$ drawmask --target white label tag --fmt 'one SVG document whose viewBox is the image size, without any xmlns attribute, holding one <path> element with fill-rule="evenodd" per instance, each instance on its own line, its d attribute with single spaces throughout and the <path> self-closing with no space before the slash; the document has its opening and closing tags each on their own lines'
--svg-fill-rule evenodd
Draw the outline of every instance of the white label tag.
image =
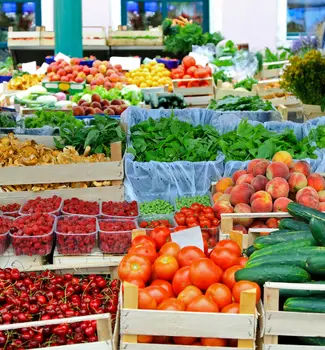
<svg viewBox="0 0 325 350">
<path fill-rule="evenodd" d="M 36 61 L 32 61 L 34 62 L 30 62 L 24 63 L 22 65 L 22 71 L 25 72 L 29 73 L 30 74 L 36 74 L 37 66 Z"/>
<path fill-rule="evenodd" d="M 195 246 L 199 248 L 203 251 L 204 251 L 204 245 L 202 237 L 202 233 L 200 228 L 201 227 L 197 226 L 182 231 L 178 231 L 173 233 L 171 233 L 171 239 L 172 241 L 177 243 L 181 248 L 188 246 Z"/>
</svg>

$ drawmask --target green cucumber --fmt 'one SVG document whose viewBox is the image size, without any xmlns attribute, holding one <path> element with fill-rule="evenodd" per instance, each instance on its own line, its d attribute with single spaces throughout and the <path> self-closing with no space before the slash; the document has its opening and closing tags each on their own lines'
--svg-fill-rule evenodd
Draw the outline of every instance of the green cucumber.
<svg viewBox="0 0 325 350">
<path fill-rule="evenodd" d="M 309 290 L 288 289 L 280 289 L 280 296 L 283 297 L 310 297 L 315 296 L 324 297 L 325 295 L 325 291 Z M 314 284 L 325 284 L 325 281 L 312 281 L 310 282 L 307 283 Z"/>
<path fill-rule="evenodd" d="M 325 247 L 301 247 L 303 248 L 292 249 L 292 252 L 286 251 L 287 252 L 277 254 L 276 252 L 272 254 L 249 259 L 245 266 L 246 268 L 250 268 L 258 266 L 272 264 L 285 265 L 293 265 L 298 266 L 305 269 L 307 259 L 312 256 L 322 256 L 325 260 Z"/>
<path fill-rule="evenodd" d="M 287 229 L 296 231 L 300 231 L 309 230 L 309 226 L 307 223 L 295 220 L 296 219 L 288 218 L 283 218 L 285 219 L 281 219 L 279 223 L 279 229 Z"/>
<path fill-rule="evenodd" d="M 299 342 L 305 345 L 323 346 L 325 346 L 325 337 L 298 337 L 296 338 L 300 341 Z"/>
<path fill-rule="evenodd" d="M 273 233 L 267 236 L 263 236 L 256 238 L 255 242 L 254 243 L 254 247 L 257 249 L 262 249 L 275 244 L 294 241 L 302 239 L 308 239 L 312 238 L 312 235 L 310 231 L 291 231 L 286 233 L 280 234 L 275 234 Z"/>
<path fill-rule="evenodd" d="M 291 297 L 286 300 L 283 307 L 284 311 L 295 312 L 316 313 L 325 313 L 325 299 L 323 298 L 311 297 Z"/>
<path fill-rule="evenodd" d="M 282 282 L 301 283 L 310 282 L 310 276 L 308 272 L 301 268 L 294 266 L 285 266 L 277 264 L 272 264 L 274 265 L 251 267 L 253 268 L 245 268 L 241 270 L 236 271 L 235 276 L 236 281 L 247 280 L 255 282 L 261 285 L 268 281 L 273 282 Z"/>
<path fill-rule="evenodd" d="M 307 222 L 308 222 L 313 218 L 317 218 L 321 220 L 325 221 L 325 213 L 323 213 L 315 209 L 307 207 L 297 203 L 293 202 L 292 202 L 288 204 L 288 211 L 292 216 L 303 220 Z"/>
<path fill-rule="evenodd" d="M 252 245 L 243 251 L 244 255 L 247 255 L 245 256 L 250 257 L 256 250 L 254 246 Z"/>
<path fill-rule="evenodd" d="M 318 218 L 311 218 L 310 222 L 309 224 L 312 235 L 319 245 L 324 246 L 325 246 L 325 221 L 317 219 Z"/>
<path fill-rule="evenodd" d="M 325 256 L 311 256 L 307 258 L 306 265 L 305 269 L 311 273 L 311 274 L 316 275 L 320 275 L 325 276 Z"/>
<path fill-rule="evenodd" d="M 291 252 L 292 250 L 293 249 L 310 246 L 316 246 L 317 244 L 313 237 L 306 239 L 301 239 L 293 241 L 280 243 L 268 246 L 265 248 L 255 251 L 250 257 L 251 259 L 254 258 L 258 257 L 272 254 L 277 253 L 275 254 L 286 252 L 286 251 Z"/>
</svg>

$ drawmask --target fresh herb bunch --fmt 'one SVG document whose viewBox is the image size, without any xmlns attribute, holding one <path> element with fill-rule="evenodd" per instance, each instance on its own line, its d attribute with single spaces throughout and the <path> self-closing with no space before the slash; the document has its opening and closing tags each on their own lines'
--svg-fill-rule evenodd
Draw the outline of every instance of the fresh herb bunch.
<svg viewBox="0 0 325 350">
<path fill-rule="evenodd" d="M 325 148 L 325 125 L 320 125 L 313 129 L 311 130 L 308 136 L 310 142 L 315 142 L 317 146 L 317 148 Z"/>
<path fill-rule="evenodd" d="M 288 60 L 292 55 L 292 51 L 290 49 L 282 47 L 279 47 L 277 52 L 273 52 L 268 48 L 265 49 L 264 56 L 264 62 L 268 62 L 266 63 L 273 62 Z M 268 69 L 273 69 L 280 68 L 284 67 L 280 64 L 274 64 L 276 65 L 272 65 L 268 66 Z"/>
<path fill-rule="evenodd" d="M 259 82 L 255 79 L 250 77 L 246 77 L 248 78 L 242 80 L 238 82 L 234 85 L 234 88 L 244 88 L 249 91 L 252 91 L 253 85 L 257 84 Z"/>
<path fill-rule="evenodd" d="M 232 82 L 232 78 L 227 76 L 228 75 L 226 75 L 224 70 L 220 70 L 214 73 L 213 72 L 213 77 L 215 84 L 217 84 L 219 79 L 220 80 L 223 82 Z"/>
<path fill-rule="evenodd" d="M 309 51 L 312 50 L 316 50 L 318 47 L 318 41 L 316 37 L 314 36 L 307 35 L 305 36 L 300 36 L 299 39 L 293 41 L 291 51 L 292 49 L 293 54 L 303 56 Z"/>
<path fill-rule="evenodd" d="M 15 118 L 13 117 L 11 113 L 4 112 L 0 112 L 0 127 L 3 128 L 9 128 L 16 127 L 17 125 Z"/>
<path fill-rule="evenodd" d="M 208 107 L 208 109 L 223 111 L 268 111 L 274 109 L 272 103 L 269 101 L 265 101 L 258 96 L 254 96 L 238 97 L 229 95 L 217 101 L 214 99 L 212 99 Z"/>
<path fill-rule="evenodd" d="M 104 153 L 108 158 L 110 155 L 110 144 L 113 142 L 122 141 L 122 149 L 124 152 L 125 146 L 125 133 L 117 120 L 107 117 L 99 115 L 95 115 L 89 127 L 67 123 L 63 124 L 60 128 L 60 139 L 54 138 L 56 148 L 62 149 L 66 146 L 74 146 L 79 153 L 83 153 L 88 145 L 91 147 L 90 154 Z"/>
<path fill-rule="evenodd" d="M 281 88 L 292 93 L 301 100 L 305 104 L 320 105 L 324 111 L 325 107 L 325 58 L 318 50 L 313 50 L 306 53 L 303 57 L 297 56 L 293 56 L 290 60 L 291 64 L 286 67 L 281 78 Z"/>
<path fill-rule="evenodd" d="M 132 147 L 128 151 L 134 154 L 136 161 L 145 162 L 153 161 L 168 162 L 183 160 L 196 162 L 201 161 L 215 160 L 217 155 L 219 134 L 212 126 L 204 125 L 193 126 L 189 123 L 181 121 L 175 118 L 173 114 L 170 117 L 157 120 L 151 118 L 136 125 L 131 128 L 131 135 Z"/>
<path fill-rule="evenodd" d="M 243 161 L 258 158 L 272 159 L 273 155 L 278 151 L 284 150 L 284 149 L 290 153 L 294 159 L 316 158 L 315 151 L 316 147 L 312 147 L 307 137 L 299 141 L 292 130 L 287 129 L 281 133 L 269 131 L 261 124 L 254 126 L 249 124 L 247 120 L 242 120 L 236 130 L 227 133 L 221 136 L 219 140 L 220 149 L 225 154 L 226 161 L 235 160 Z"/>
<path fill-rule="evenodd" d="M 69 124 L 77 126 L 84 126 L 84 123 L 73 116 L 72 112 L 68 113 L 61 111 L 57 111 L 39 110 L 35 113 L 36 117 L 29 117 L 25 118 L 25 126 L 27 129 L 34 128 L 40 128 L 44 126 L 59 127 L 65 124 Z"/>
</svg>

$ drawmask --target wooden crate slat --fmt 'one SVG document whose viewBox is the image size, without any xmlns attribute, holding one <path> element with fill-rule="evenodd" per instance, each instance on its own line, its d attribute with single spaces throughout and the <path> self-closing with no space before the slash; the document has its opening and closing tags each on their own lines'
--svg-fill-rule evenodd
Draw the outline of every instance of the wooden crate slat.
<svg viewBox="0 0 325 350">
<path fill-rule="evenodd" d="M 84 343 L 68 345 L 59 346 L 55 346 L 51 347 L 51 350 L 111 350 L 113 349 L 111 345 L 110 341 L 96 341 L 98 342 L 88 343 Z M 43 348 L 31 349 L 34 350 L 47 350 L 50 348 L 48 347 L 41 347 Z"/>
<path fill-rule="evenodd" d="M 325 346 L 320 346 L 302 345 L 282 345 L 274 344 L 272 345 L 265 345 L 263 346 L 263 350 L 325 350 Z"/>
<path fill-rule="evenodd" d="M 208 350 L 238 350 L 238 348 L 230 347 L 214 347 L 206 346 L 204 347 L 200 346 L 196 346 L 190 345 L 192 346 L 162 344 L 139 344 L 125 343 L 121 345 L 120 349 L 123 350 L 203 350 L 201 349 Z M 241 350 L 251 350 L 254 348 L 241 348 Z"/>
</svg>

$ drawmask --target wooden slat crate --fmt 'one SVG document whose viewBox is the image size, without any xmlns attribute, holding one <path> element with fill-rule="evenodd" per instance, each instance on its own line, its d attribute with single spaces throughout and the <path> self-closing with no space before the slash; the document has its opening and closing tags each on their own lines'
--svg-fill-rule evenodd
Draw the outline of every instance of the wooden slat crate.
<svg viewBox="0 0 325 350">
<path fill-rule="evenodd" d="M 204 347 L 206 350 L 211 349 L 221 350 L 225 349 L 234 350 L 239 348 L 248 350 L 255 348 L 255 344 L 257 320 L 257 314 L 255 304 L 256 297 L 255 290 L 251 290 L 242 292 L 240 300 L 240 314 L 208 313 L 195 312 L 144 310 L 138 310 L 138 290 L 136 286 L 125 282 L 124 287 L 124 299 L 120 298 L 121 302 L 121 319 L 120 330 L 122 337 L 120 349 L 127 350 L 168 350 L 198 350 L 203 348 L 199 346 L 172 345 L 158 344 L 141 344 L 137 343 L 137 335 L 148 335 L 206 337 L 213 337 L 231 339 L 238 339 L 238 348 L 210 347 Z"/>
<path fill-rule="evenodd" d="M 293 345 L 278 344 L 278 337 L 281 336 L 318 337 L 325 337 L 325 313 L 291 312 L 279 311 L 279 289 L 285 289 L 308 290 L 314 290 L 325 291 L 325 286 L 320 284 L 281 283 L 267 282 L 264 286 L 264 310 L 265 314 L 264 323 L 265 323 L 264 327 L 263 350 L 324 350 L 325 346 Z"/>
<path fill-rule="evenodd" d="M 262 80 L 258 82 L 259 83 L 255 85 L 255 90 L 257 94 L 261 97 L 267 96 L 273 94 L 277 94 L 281 96 L 285 94 L 285 91 L 278 86 L 280 81 L 279 79 L 270 79 L 268 80 Z"/>
<path fill-rule="evenodd" d="M 15 46 L 39 46 L 40 44 L 40 27 L 36 27 L 36 31 L 13 31 L 13 27 L 9 27 L 8 30 L 8 47 Z"/>
<path fill-rule="evenodd" d="M 221 99 L 226 96 L 232 95 L 233 96 L 243 97 L 250 96 L 256 96 L 257 94 L 257 92 L 255 90 L 255 85 L 253 86 L 252 91 L 247 91 L 249 90 L 243 91 L 235 89 L 233 85 L 232 86 L 231 88 L 226 88 L 222 86 L 223 83 L 220 79 L 217 83 L 215 90 L 215 99 L 217 100 Z"/>
<path fill-rule="evenodd" d="M 105 27 L 99 26 L 84 26 L 82 30 L 83 41 L 83 45 L 87 46 L 88 45 L 96 45 L 105 46 L 106 44 L 106 38 Z"/>
<path fill-rule="evenodd" d="M 278 106 L 278 109 L 282 116 L 283 120 L 287 120 L 288 118 L 289 113 L 294 113 L 299 117 L 303 119 L 303 121 L 307 121 L 318 117 L 325 116 L 325 111 L 321 111 L 321 107 L 317 105 L 309 105 L 303 104 L 299 101 L 298 103 L 290 105 L 284 105 L 282 104 Z"/>
<path fill-rule="evenodd" d="M 44 26 L 41 27 L 40 38 L 40 46 L 54 46 L 55 44 L 55 35 L 54 31 L 46 31 Z"/>
<path fill-rule="evenodd" d="M 282 60 L 284 61 L 268 62 L 263 63 L 263 68 L 259 75 L 261 78 L 262 79 L 279 78 L 282 74 L 283 70 L 289 63 L 289 61 L 287 60 Z M 268 67 L 272 66 L 275 65 L 281 65 L 281 68 L 275 68 L 269 69 Z"/>
<path fill-rule="evenodd" d="M 161 28 L 154 28 L 147 30 L 140 30 L 136 31 L 132 30 L 127 30 L 127 27 L 121 26 L 119 30 L 113 31 L 110 27 L 108 34 L 108 44 L 111 46 L 163 46 L 163 34 Z"/>
</svg>

